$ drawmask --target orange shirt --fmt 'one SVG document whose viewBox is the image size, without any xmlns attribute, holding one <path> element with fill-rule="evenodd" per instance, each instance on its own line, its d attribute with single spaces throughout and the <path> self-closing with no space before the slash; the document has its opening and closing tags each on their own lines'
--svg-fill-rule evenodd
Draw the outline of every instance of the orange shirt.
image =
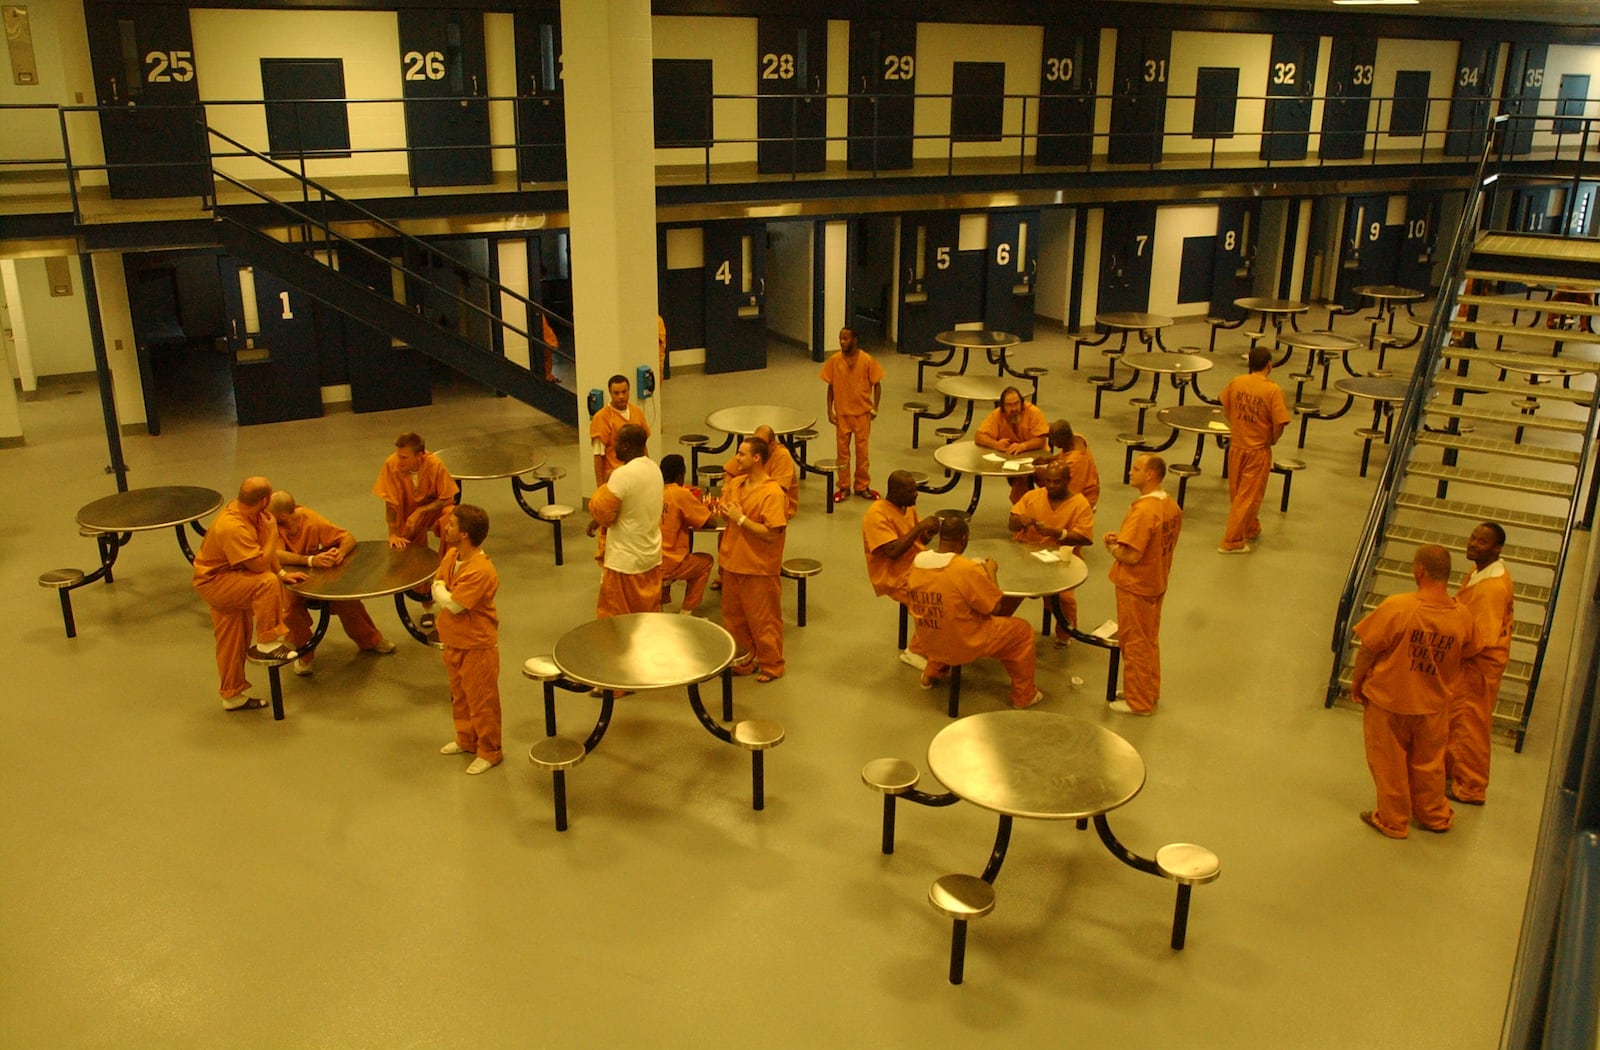
<svg viewBox="0 0 1600 1050">
<path fill-rule="evenodd" d="M 1353 628 L 1364 650 L 1376 657 L 1363 684 L 1363 696 L 1369 702 L 1392 713 L 1403 715 L 1443 714 L 1458 681 L 1463 661 L 1481 650 L 1471 611 L 1450 597 L 1441 603 L 1426 601 L 1419 591 L 1389 596 Z"/>
<path fill-rule="evenodd" d="M 820 372 L 820 377 L 832 388 L 836 414 L 842 416 L 867 415 L 873 410 L 873 390 L 884 378 L 884 369 L 866 352 L 858 349 L 852 362 L 841 351 L 828 358 Z"/>
<path fill-rule="evenodd" d="M 373 494 L 378 496 L 388 505 L 396 508 L 396 528 L 403 527 L 406 519 L 421 505 L 439 500 L 453 500 L 460 490 L 443 463 L 434 455 L 425 451 L 418 456 L 418 470 L 414 479 L 399 468 L 397 452 L 386 458 L 372 489 Z M 427 533 L 403 536 L 413 542 L 421 542 Z"/>
<path fill-rule="evenodd" d="M 939 661 L 960 664 L 984 655 L 986 636 L 993 612 L 1003 598 L 1002 592 L 980 564 L 962 556 L 925 550 L 914 560 L 908 576 L 909 607 L 916 620 L 918 634 L 930 654 L 936 654 Z"/>
<path fill-rule="evenodd" d="M 621 427 L 630 423 L 643 427 L 648 437 L 650 432 L 642 410 L 630 402 L 626 416 L 618 412 L 608 403 L 591 418 L 590 435 L 591 441 L 601 446 L 592 454 L 604 456 L 603 476 L 607 477 L 622 463 L 615 455 L 615 436 Z"/>
<path fill-rule="evenodd" d="M 320 514 L 304 506 L 299 506 L 291 516 L 290 526 L 278 529 L 281 549 L 300 555 L 310 555 L 339 546 L 350 533 L 334 524 Z"/>
<path fill-rule="evenodd" d="M 196 584 L 208 581 L 226 572 L 239 571 L 242 564 L 264 554 L 269 554 L 277 548 L 277 531 L 275 522 L 264 504 L 257 510 L 248 510 L 235 500 L 228 503 L 209 528 L 195 557 L 193 579 Z"/>
<path fill-rule="evenodd" d="M 784 539 L 787 521 L 783 492 L 776 483 L 768 479 L 757 485 L 750 485 L 748 476 L 725 479 L 722 499 L 735 503 L 750 518 L 774 531 L 766 537 L 754 537 L 747 529 L 730 520 L 722 536 L 719 549 L 720 565 L 727 571 L 752 575 L 776 576 L 780 574 L 783 557 Z"/>
<path fill-rule="evenodd" d="M 494 649 L 498 642 L 498 617 L 494 602 L 498 587 L 498 575 L 487 554 L 480 550 L 464 561 L 459 560 L 459 551 L 455 548 L 448 548 L 435 575 L 451 593 L 452 600 L 466 608 L 457 614 L 441 606 L 436 617 L 436 627 L 443 646 L 456 649 Z"/>
<path fill-rule="evenodd" d="M 927 547 L 920 542 L 913 543 L 900 558 L 891 559 L 876 553 L 878 548 L 901 538 L 910 532 L 920 520 L 914 507 L 900 508 L 885 498 L 873 502 L 863 517 L 862 532 L 868 575 L 876 595 L 889 595 L 904 591 L 912 560 Z"/>
<path fill-rule="evenodd" d="M 687 488 L 675 483 L 664 486 L 661 526 L 662 554 L 661 568 L 664 576 L 670 575 L 686 558 L 691 548 L 691 530 L 705 524 L 711 516 L 710 510 Z"/>
<path fill-rule="evenodd" d="M 1086 441 L 1080 436 L 1075 436 L 1074 448 L 1068 451 L 1061 456 L 1068 466 L 1070 478 L 1069 483 L 1069 491 L 1083 494 L 1092 508 L 1097 507 L 1099 495 L 1101 490 L 1100 479 L 1096 463 Z"/>
<path fill-rule="evenodd" d="M 1222 391 L 1220 399 L 1230 426 L 1230 443 L 1246 449 L 1261 449 L 1270 447 L 1274 442 L 1274 430 L 1289 423 L 1290 417 L 1282 391 L 1268 376 L 1258 373 L 1248 373 L 1233 379 Z"/>
<path fill-rule="evenodd" d="M 994 409 L 979 426 L 975 440 L 982 447 L 999 448 L 1002 441 L 1023 443 L 1036 442 L 1038 448 L 1045 449 L 1049 432 L 1049 424 L 1043 412 L 1035 405 L 1025 402 L 1019 421 L 1015 427 L 1006 418 L 1001 408 Z"/>
<path fill-rule="evenodd" d="M 1146 597 L 1160 597 L 1166 590 L 1175 547 L 1181 530 L 1182 512 L 1177 503 L 1161 490 L 1134 499 L 1117 535 L 1118 542 L 1140 553 L 1140 561 L 1131 565 L 1114 559 L 1108 576 L 1114 586 L 1130 594 Z"/>
<path fill-rule="evenodd" d="M 1456 599 L 1473 614 L 1485 659 L 1503 668 L 1508 661 L 1510 644 L 1514 623 L 1514 598 L 1513 581 L 1503 562 L 1498 560 L 1485 568 L 1472 573 L 1457 590 Z"/>
<path fill-rule="evenodd" d="M 1051 547 L 1060 547 L 1059 532 L 1065 530 L 1093 538 L 1093 511 L 1088 502 L 1081 494 L 1071 494 L 1057 506 L 1052 506 L 1046 491 L 1041 488 L 1028 491 L 1012 508 L 1011 513 L 1030 518 L 1044 526 L 1043 531 L 1032 526 L 1015 533 L 1013 537 L 1017 542 L 1042 544 Z M 1075 553 L 1084 545 L 1072 545 Z"/>
<path fill-rule="evenodd" d="M 773 441 L 770 446 L 769 458 L 766 466 L 768 477 L 779 485 L 785 493 L 787 518 L 792 519 L 797 511 L 799 503 L 799 484 L 797 466 L 787 447 L 780 441 Z M 730 459 L 725 465 L 725 477 L 739 477 L 741 473 L 735 470 L 735 459 Z"/>
</svg>

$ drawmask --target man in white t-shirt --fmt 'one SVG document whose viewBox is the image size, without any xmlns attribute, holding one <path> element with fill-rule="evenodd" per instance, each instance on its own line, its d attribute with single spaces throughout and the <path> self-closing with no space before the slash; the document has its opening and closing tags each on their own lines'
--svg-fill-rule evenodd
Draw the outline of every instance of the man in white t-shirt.
<svg viewBox="0 0 1600 1050">
<path fill-rule="evenodd" d="M 601 526 L 606 529 L 602 579 L 597 605 L 597 619 L 634 612 L 660 611 L 662 547 L 660 526 L 663 507 L 663 480 L 659 467 L 646 456 L 647 433 L 643 427 L 627 423 L 616 432 L 615 451 L 620 464 L 590 498 L 589 509 L 593 519 L 587 532 L 592 536 Z"/>
</svg>

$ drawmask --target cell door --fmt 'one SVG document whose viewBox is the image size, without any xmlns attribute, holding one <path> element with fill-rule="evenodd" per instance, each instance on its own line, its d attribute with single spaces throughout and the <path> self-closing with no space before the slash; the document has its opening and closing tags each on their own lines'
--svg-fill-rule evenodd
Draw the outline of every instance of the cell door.
<svg viewBox="0 0 1600 1050">
<path fill-rule="evenodd" d="M 519 179 L 524 182 L 560 182 L 567 178 L 565 100 L 561 63 L 562 49 L 559 5 L 515 8 L 514 17 L 517 75 L 517 131 Z"/>
<path fill-rule="evenodd" d="M 953 212 L 907 213 L 900 221 L 900 299 L 897 328 L 897 347 L 900 352 L 909 353 L 940 349 L 934 337 L 955 327 L 957 311 L 955 255 L 959 239 L 959 215 Z"/>
<path fill-rule="evenodd" d="M 398 13 L 401 71 L 411 185 L 418 187 L 486 184 L 492 181 L 492 174 L 482 11 L 418 10 L 402 8 Z"/>
<path fill-rule="evenodd" d="M 1319 37 L 1313 34 L 1282 33 L 1273 35 L 1262 139 L 1259 156 L 1265 160 L 1303 160 L 1307 154 Z"/>
<path fill-rule="evenodd" d="M 1500 133 L 1497 151 L 1506 156 L 1526 155 L 1531 152 L 1535 125 L 1549 45 L 1542 43 L 1518 43 L 1511 46 L 1501 93 L 1503 112 L 1512 116 Z"/>
<path fill-rule="evenodd" d="M 1362 158 L 1366 145 L 1371 94 L 1375 69 L 1377 42 L 1375 38 L 1335 37 L 1332 42 L 1329 73 L 1318 154 L 1324 160 Z"/>
<path fill-rule="evenodd" d="M 1518 232 L 1539 233 L 1555 233 L 1556 225 L 1552 219 L 1552 204 L 1554 189 L 1550 185 L 1513 189 L 1512 200 L 1513 229 Z"/>
<path fill-rule="evenodd" d="M 765 173 L 815 172 L 824 170 L 826 147 L 827 24 L 825 19 L 796 19 L 762 18 L 757 21 L 757 87 L 761 97 L 757 108 L 758 172 Z"/>
<path fill-rule="evenodd" d="M 345 315 L 343 319 L 352 412 L 361 413 L 431 405 L 430 362 L 420 351 L 397 341 L 386 332 Z M 403 245 L 397 240 L 363 242 L 379 256 L 348 248 L 339 253 L 340 272 L 345 276 L 361 282 L 382 296 L 391 297 L 395 294 L 394 271 L 384 258 L 402 261 Z"/>
<path fill-rule="evenodd" d="M 705 296 L 705 372 L 717 373 L 766 368 L 765 265 L 767 239 L 764 225 L 737 223 L 718 223 L 703 228 Z"/>
<path fill-rule="evenodd" d="M 847 169 L 852 170 L 900 170 L 912 167 L 915 77 L 916 24 L 911 22 L 874 21 L 851 21 L 850 40 Z"/>
<path fill-rule="evenodd" d="M 1148 28 L 1118 30 L 1108 160 L 1113 163 L 1155 163 L 1161 159 L 1171 44 L 1171 30 Z"/>
<path fill-rule="evenodd" d="M 228 334 L 238 424 L 245 425 L 321 417 L 322 408 L 311 297 L 262 268 L 247 266 L 225 255 L 218 262 L 228 320 Z"/>
<path fill-rule="evenodd" d="M 1092 154 L 1095 98 L 1095 74 L 1098 64 L 1099 29 L 1046 25 L 1044 35 L 1037 130 L 1036 159 L 1040 165 L 1087 165 Z"/>
<path fill-rule="evenodd" d="M 1386 226 L 1389 201 L 1387 195 L 1349 197 L 1346 206 L 1336 298 L 1343 305 L 1354 309 L 1365 302 L 1353 289 L 1366 285 L 1397 284 L 1397 271 L 1404 226 Z"/>
<path fill-rule="evenodd" d="M 187 9 L 175 6 L 97 5 L 85 5 L 86 22 L 100 115 L 100 123 L 111 197 L 124 199 L 206 195 L 210 193 L 209 148 L 198 98 L 192 38 Z"/>
<path fill-rule="evenodd" d="M 1040 224 L 1038 211 L 1008 211 L 988 213 L 987 256 L 984 289 L 984 324 L 988 330 L 1012 333 L 1025 341 L 1033 339 L 1035 300 L 1035 280 L 1037 273 L 1037 244 Z"/>
<path fill-rule="evenodd" d="M 1235 299 L 1253 296 L 1256 245 L 1261 222 L 1261 205 L 1259 200 L 1219 202 L 1217 228 L 1213 252 L 1213 285 L 1209 311 L 1211 315 L 1232 321 L 1245 319 L 1246 312 L 1235 305 Z"/>
<path fill-rule="evenodd" d="M 1494 71 L 1499 46 L 1497 40 L 1468 40 L 1461 41 L 1443 151 L 1448 156 L 1476 156 L 1482 152 L 1487 140 Z"/>
<path fill-rule="evenodd" d="M 1439 209 L 1439 198 L 1437 193 L 1414 193 L 1407 197 L 1405 220 L 1395 274 L 1395 284 L 1426 291 L 1431 288 L 1436 246 Z"/>
<path fill-rule="evenodd" d="M 1148 309 L 1151 279 L 1156 205 L 1135 204 L 1105 208 L 1101 242 L 1100 277 L 1097 312 L 1142 312 Z"/>
</svg>

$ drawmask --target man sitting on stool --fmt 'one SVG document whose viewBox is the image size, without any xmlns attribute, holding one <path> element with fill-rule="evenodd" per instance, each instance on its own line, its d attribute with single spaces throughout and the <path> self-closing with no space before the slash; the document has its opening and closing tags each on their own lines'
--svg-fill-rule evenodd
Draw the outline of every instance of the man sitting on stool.
<svg viewBox="0 0 1600 1050">
<path fill-rule="evenodd" d="M 907 579 L 913 559 L 925 550 L 925 543 L 939 532 L 939 518 L 919 519 L 915 507 L 918 491 L 915 479 L 908 471 L 891 472 L 886 487 L 886 497 L 874 502 L 863 517 L 862 532 L 868 575 L 876 595 L 889 595 L 901 605 L 908 605 Z M 913 634 L 906 649 L 898 655 L 901 662 L 919 670 L 925 670 L 927 662 L 919 637 Z"/>
<path fill-rule="evenodd" d="M 1065 547 L 1071 556 L 1078 556 L 1082 548 L 1093 543 L 1094 512 L 1083 495 L 1069 492 L 1069 472 L 1065 462 L 1053 461 L 1042 470 L 1043 489 L 1029 489 L 1011 509 L 1008 526 L 1017 542 L 1040 545 L 1052 549 Z M 1045 598 L 1057 620 L 1054 637 L 1058 646 L 1068 645 L 1071 636 L 1068 629 L 1077 627 L 1077 603 L 1070 589 Z M 1001 612 L 1013 613 L 1022 599 L 1008 598 Z"/>
</svg>

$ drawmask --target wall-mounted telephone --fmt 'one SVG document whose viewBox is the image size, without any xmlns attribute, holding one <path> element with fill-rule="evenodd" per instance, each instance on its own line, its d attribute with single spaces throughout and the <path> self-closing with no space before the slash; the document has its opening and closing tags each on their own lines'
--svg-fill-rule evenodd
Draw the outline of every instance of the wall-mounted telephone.
<svg viewBox="0 0 1600 1050">
<path fill-rule="evenodd" d="M 605 406 L 607 399 L 605 394 L 599 389 L 595 388 L 588 392 L 586 400 L 588 413 L 591 417 L 596 414 Z"/>
<path fill-rule="evenodd" d="M 656 377 L 653 367 L 646 365 L 641 365 L 636 367 L 636 374 L 634 386 L 637 398 L 642 401 L 653 397 L 656 390 Z"/>
</svg>

